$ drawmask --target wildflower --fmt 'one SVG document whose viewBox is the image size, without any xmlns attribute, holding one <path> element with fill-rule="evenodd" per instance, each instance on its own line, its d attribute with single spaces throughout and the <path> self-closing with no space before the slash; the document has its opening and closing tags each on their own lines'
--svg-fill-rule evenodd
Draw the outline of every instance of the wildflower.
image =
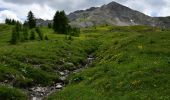
<svg viewBox="0 0 170 100">
<path fill-rule="evenodd" d="M 143 49 L 143 46 L 141 45 L 138 46 L 139 49 Z"/>
<path fill-rule="evenodd" d="M 134 86 L 138 86 L 141 82 L 140 80 L 134 80 L 131 84 Z"/>
</svg>

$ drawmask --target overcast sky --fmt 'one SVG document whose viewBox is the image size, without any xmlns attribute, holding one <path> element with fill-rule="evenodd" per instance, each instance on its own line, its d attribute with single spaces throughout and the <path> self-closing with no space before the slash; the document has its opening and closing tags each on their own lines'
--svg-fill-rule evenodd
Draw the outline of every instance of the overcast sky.
<svg viewBox="0 0 170 100">
<path fill-rule="evenodd" d="M 142 12 L 148 15 L 153 16 L 170 16 L 170 0 L 0 0 L 0 23 L 4 22 L 4 20 L 6 17 L 11 18 L 22 21 L 24 21 L 26 18 L 28 11 L 32 10 L 34 14 L 37 18 L 48 19 L 52 19 L 54 14 L 56 10 L 65 10 L 67 14 L 74 11 L 79 10 L 86 9 L 90 7 L 96 6 L 100 6 L 104 4 L 107 4 L 112 1 L 115 1 L 119 3 L 129 7 L 135 10 L 141 11 Z"/>
</svg>

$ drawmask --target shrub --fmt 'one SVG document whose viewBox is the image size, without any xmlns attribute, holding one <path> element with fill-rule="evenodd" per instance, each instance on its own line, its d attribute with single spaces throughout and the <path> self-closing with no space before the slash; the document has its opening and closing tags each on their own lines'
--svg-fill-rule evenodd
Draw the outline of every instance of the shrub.
<svg viewBox="0 0 170 100">
<path fill-rule="evenodd" d="M 42 32 L 37 26 L 36 31 L 38 34 L 39 39 L 42 40 L 43 40 L 44 37 Z"/>
<path fill-rule="evenodd" d="M 52 28 L 52 24 L 50 23 L 48 23 L 48 28 Z"/>
<path fill-rule="evenodd" d="M 21 27 L 22 27 L 20 23 L 18 22 L 13 29 L 12 32 L 10 43 L 13 44 L 17 44 L 17 41 L 18 43 L 21 39 L 20 35 Z"/>
<path fill-rule="evenodd" d="M 0 86 L 0 99 L 3 100 L 27 100 L 27 97 L 25 93 L 24 93 L 20 90 L 15 88 L 4 86 Z"/>
<path fill-rule="evenodd" d="M 71 28 L 71 32 L 70 30 L 72 36 L 74 36 L 79 37 L 80 31 L 80 29 L 78 28 Z"/>
<path fill-rule="evenodd" d="M 25 27 L 23 29 L 23 34 L 24 40 L 28 40 L 28 29 L 29 28 Z"/>
<path fill-rule="evenodd" d="M 32 30 L 30 36 L 30 40 L 35 40 L 35 31 Z"/>
<path fill-rule="evenodd" d="M 47 35 L 45 35 L 45 40 L 49 40 L 49 39 Z"/>
</svg>

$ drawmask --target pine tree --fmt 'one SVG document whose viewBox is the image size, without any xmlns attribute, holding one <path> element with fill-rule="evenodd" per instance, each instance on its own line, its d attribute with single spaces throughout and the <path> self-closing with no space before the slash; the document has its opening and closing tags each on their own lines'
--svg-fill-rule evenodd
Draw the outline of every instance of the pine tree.
<svg viewBox="0 0 170 100">
<path fill-rule="evenodd" d="M 10 42 L 12 44 L 17 44 L 21 39 L 20 34 L 21 28 L 21 26 L 22 28 L 21 23 L 17 22 L 14 28 L 13 28 Z"/>
<path fill-rule="evenodd" d="M 59 33 L 62 34 L 66 34 L 67 33 L 67 29 L 66 29 L 68 25 L 68 19 L 64 11 L 59 12 L 58 10 L 55 14 L 54 18 L 53 19 L 53 27 L 54 31 Z"/>
<path fill-rule="evenodd" d="M 36 20 L 33 13 L 31 12 L 33 11 L 29 11 L 27 18 L 29 28 L 31 29 L 36 27 Z"/>
<path fill-rule="evenodd" d="M 19 21 L 17 21 L 13 19 L 6 18 L 5 21 L 6 24 L 10 25 L 14 25 Z"/>
</svg>

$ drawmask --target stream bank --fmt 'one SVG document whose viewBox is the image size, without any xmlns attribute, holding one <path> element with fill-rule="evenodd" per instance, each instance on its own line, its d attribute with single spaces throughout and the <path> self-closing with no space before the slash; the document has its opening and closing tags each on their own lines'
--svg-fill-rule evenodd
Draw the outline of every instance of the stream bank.
<svg viewBox="0 0 170 100">
<path fill-rule="evenodd" d="M 60 78 L 61 82 L 57 82 L 53 84 L 50 86 L 43 87 L 39 86 L 32 87 L 27 89 L 27 91 L 29 95 L 29 100 L 42 100 L 49 95 L 55 92 L 58 92 L 62 90 L 68 83 L 66 80 L 69 75 L 73 73 L 77 73 L 80 72 L 86 68 L 90 65 L 91 65 L 93 61 L 95 58 L 93 55 L 89 55 L 86 60 L 85 62 L 87 62 L 83 65 L 80 66 L 82 67 L 79 67 L 76 69 L 72 71 L 65 70 L 63 71 L 58 71 L 59 75 L 60 73 Z"/>
</svg>

